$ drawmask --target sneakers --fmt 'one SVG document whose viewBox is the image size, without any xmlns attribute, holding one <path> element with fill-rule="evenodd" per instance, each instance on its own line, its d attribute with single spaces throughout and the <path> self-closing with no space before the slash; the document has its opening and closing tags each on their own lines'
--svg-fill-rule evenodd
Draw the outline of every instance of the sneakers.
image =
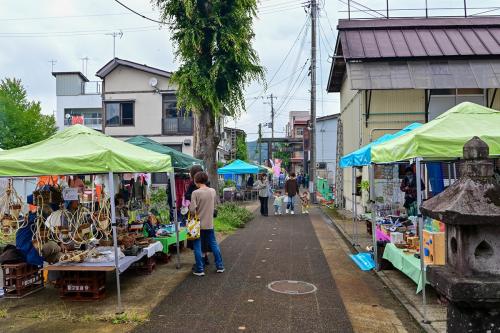
<svg viewBox="0 0 500 333">
<path fill-rule="evenodd" d="M 289 209 L 286 209 L 286 214 L 289 214 Z"/>
<path fill-rule="evenodd" d="M 224 273 L 225 272 L 225 268 L 219 268 L 215 271 L 218 273 Z"/>
<path fill-rule="evenodd" d="M 202 272 L 193 271 L 193 275 L 201 277 L 205 276 L 205 274 L 206 273 Z"/>
<path fill-rule="evenodd" d="M 291 215 L 294 215 L 295 214 L 293 210 L 291 211 Z"/>
</svg>

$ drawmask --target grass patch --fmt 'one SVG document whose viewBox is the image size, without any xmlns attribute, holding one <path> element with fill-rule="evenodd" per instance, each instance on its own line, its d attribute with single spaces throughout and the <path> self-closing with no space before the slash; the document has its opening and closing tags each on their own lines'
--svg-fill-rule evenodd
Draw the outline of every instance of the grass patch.
<svg viewBox="0 0 500 333">
<path fill-rule="evenodd" d="M 228 233 L 233 231 L 239 228 L 243 228 L 246 223 L 253 219 L 253 215 L 250 211 L 243 207 L 236 204 L 236 203 L 229 202 L 218 206 L 217 211 L 218 211 L 218 215 L 214 222 L 214 228 L 216 232 Z"/>
<path fill-rule="evenodd" d="M 109 322 L 113 324 L 113 325 L 126 324 L 141 324 L 147 321 L 149 316 L 145 314 L 141 314 L 133 312 L 129 313 L 125 312 L 125 313 L 114 315 L 101 317 L 100 319 L 103 321 Z"/>
<path fill-rule="evenodd" d="M 1 309 L 0 310 L 0 319 L 3 319 L 7 318 L 7 309 L 3 308 Z"/>
<path fill-rule="evenodd" d="M 330 207 L 322 207 L 322 208 L 325 212 L 328 215 L 332 218 L 338 220 L 345 220 L 345 217 L 337 211 L 337 209 L 333 207 L 329 208 Z"/>
</svg>

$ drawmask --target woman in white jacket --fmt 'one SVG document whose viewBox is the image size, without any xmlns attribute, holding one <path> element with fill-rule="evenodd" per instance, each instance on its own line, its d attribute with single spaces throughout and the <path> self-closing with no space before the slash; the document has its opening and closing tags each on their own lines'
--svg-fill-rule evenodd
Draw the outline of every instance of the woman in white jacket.
<svg viewBox="0 0 500 333">
<path fill-rule="evenodd" d="M 261 207 L 260 208 L 260 212 L 262 216 L 268 216 L 268 200 L 270 188 L 269 187 L 269 182 L 266 174 L 259 174 L 257 182 L 255 182 L 254 187 L 255 189 L 259 190 L 259 198 Z"/>
</svg>

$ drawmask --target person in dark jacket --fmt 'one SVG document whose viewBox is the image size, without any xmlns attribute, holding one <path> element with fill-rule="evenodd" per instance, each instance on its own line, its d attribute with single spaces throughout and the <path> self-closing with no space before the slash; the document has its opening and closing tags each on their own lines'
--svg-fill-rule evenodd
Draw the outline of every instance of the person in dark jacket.
<svg viewBox="0 0 500 333">
<path fill-rule="evenodd" d="M 405 197 L 404 206 L 406 208 L 408 216 L 418 216 L 417 197 L 417 178 L 413 169 L 412 166 L 405 168 L 405 173 L 406 175 L 403 179 L 400 186 L 401 191 L 405 193 Z M 422 191 L 425 190 L 425 185 L 421 179 L 421 187 Z"/>
<path fill-rule="evenodd" d="M 285 182 L 285 194 L 288 198 L 287 206 L 286 211 L 287 215 L 289 213 L 294 214 L 294 204 L 295 196 L 298 194 L 299 190 L 299 185 L 296 178 L 296 173 L 292 172 L 289 179 Z"/>
<path fill-rule="evenodd" d="M 252 188 L 254 185 L 254 180 L 253 175 L 250 175 L 247 181 L 247 188 Z"/>
</svg>

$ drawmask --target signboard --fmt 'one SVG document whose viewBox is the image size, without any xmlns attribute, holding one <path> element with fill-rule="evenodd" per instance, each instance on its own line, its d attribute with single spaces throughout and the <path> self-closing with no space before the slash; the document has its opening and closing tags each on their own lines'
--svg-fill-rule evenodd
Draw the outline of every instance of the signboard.
<svg viewBox="0 0 500 333">
<path fill-rule="evenodd" d="M 66 201 L 72 201 L 79 200 L 78 189 L 76 188 L 64 188 L 62 192 L 63 198 Z"/>
</svg>

